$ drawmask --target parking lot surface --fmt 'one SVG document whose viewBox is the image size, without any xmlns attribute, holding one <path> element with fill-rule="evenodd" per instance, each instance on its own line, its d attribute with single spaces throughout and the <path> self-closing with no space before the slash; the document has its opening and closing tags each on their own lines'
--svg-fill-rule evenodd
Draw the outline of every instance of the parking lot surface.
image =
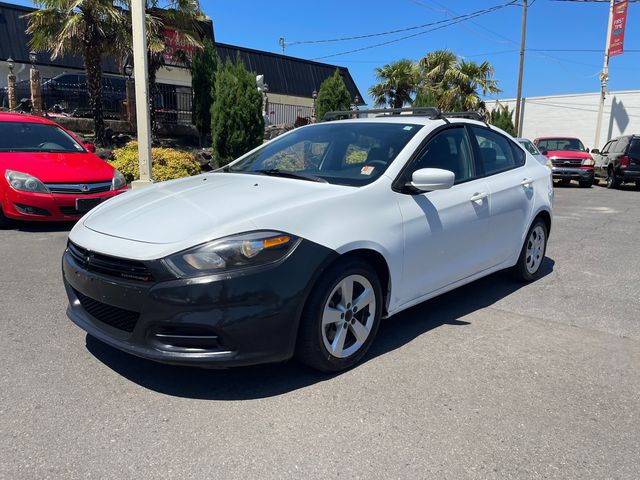
<svg viewBox="0 0 640 480">
<path fill-rule="evenodd" d="M 129 356 L 88 337 L 65 317 L 66 300 L 59 270 L 69 226 L 28 226 L 0 232 L 0 301 L 2 333 L 0 337 L 0 478 L 306 478 L 481 478 L 636 479 L 640 477 L 640 254 L 640 192 L 628 188 L 617 190 L 556 188 L 556 213 L 542 279 L 530 285 L 514 284 L 506 273 L 496 274 L 404 312 L 384 322 L 366 362 L 348 372 L 328 377 L 293 363 L 220 371 L 165 366 Z"/>
</svg>

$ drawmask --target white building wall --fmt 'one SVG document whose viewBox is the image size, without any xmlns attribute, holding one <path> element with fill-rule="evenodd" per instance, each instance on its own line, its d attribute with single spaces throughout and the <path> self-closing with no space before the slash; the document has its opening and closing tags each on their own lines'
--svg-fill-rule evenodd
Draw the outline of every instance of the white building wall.
<svg viewBox="0 0 640 480">
<path fill-rule="evenodd" d="M 608 139 L 622 135 L 634 133 L 640 135 L 640 91 L 620 91 L 607 94 L 602 124 L 600 141 L 594 146 L 597 116 L 599 101 L 599 93 L 524 98 L 524 104 L 522 118 L 522 127 L 523 137 L 533 139 L 542 136 L 571 136 L 580 138 L 587 147 L 601 149 Z M 498 100 L 489 106 L 494 108 L 499 105 L 508 106 L 510 110 L 515 111 L 515 99 Z"/>
</svg>

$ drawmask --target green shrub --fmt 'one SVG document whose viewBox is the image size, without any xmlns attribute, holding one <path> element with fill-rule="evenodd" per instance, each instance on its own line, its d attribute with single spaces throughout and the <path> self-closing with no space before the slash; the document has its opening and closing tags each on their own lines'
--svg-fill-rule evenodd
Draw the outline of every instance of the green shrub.
<svg viewBox="0 0 640 480">
<path fill-rule="evenodd" d="M 190 153 L 168 148 L 152 148 L 152 176 L 155 181 L 164 181 L 198 174 L 202 171 L 200 165 Z M 122 148 L 113 151 L 114 160 L 110 162 L 113 167 L 121 171 L 128 182 L 139 179 L 139 168 L 138 159 L 137 142 L 133 141 L 128 143 Z"/>
<path fill-rule="evenodd" d="M 351 106 L 351 98 L 348 90 L 345 85 L 339 70 L 336 69 L 333 75 L 325 80 L 320 87 L 316 101 L 316 117 L 318 122 L 321 121 L 326 113 L 332 111 L 343 111 L 350 110 Z"/>
</svg>

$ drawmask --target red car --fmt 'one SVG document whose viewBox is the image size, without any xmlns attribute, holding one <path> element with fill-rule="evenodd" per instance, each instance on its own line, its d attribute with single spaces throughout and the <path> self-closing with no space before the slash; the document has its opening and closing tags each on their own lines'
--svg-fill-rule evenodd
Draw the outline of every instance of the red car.
<svg viewBox="0 0 640 480">
<path fill-rule="evenodd" d="M 123 174 L 95 155 L 93 145 L 83 144 L 71 133 L 57 124 L 45 118 L 20 114 L 0 113 L 0 226 L 7 225 L 10 219 L 34 221 L 73 221 L 101 202 L 125 191 L 128 187 Z"/>
<path fill-rule="evenodd" d="M 542 137 L 534 139 L 534 143 L 538 148 L 542 154 L 549 158 L 552 164 L 552 174 L 554 180 L 559 180 L 564 184 L 569 184 L 571 180 L 575 180 L 579 182 L 580 187 L 587 188 L 591 187 L 594 182 L 594 168 L 595 162 L 588 150 L 578 138 L 568 137 Z"/>
</svg>

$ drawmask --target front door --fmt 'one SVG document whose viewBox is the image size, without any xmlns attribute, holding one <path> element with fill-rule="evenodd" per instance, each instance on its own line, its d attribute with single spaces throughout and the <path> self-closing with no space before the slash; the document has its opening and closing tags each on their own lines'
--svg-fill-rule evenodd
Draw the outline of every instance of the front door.
<svg viewBox="0 0 640 480">
<path fill-rule="evenodd" d="M 428 142 L 418 156 L 402 175 L 401 181 L 408 181 L 414 171 L 424 168 L 440 168 L 453 171 L 455 175 L 455 185 L 449 189 L 416 194 L 398 192 L 397 199 L 404 223 L 404 256 L 402 286 L 396 290 L 402 298 L 395 299 L 401 305 L 447 286 L 489 267 L 487 239 L 489 232 L 489 191 L 487 183 L 477 176 L 471 145 L 465 127 L 459 126 L 449 128 L 438 133 Z"/>
</svg>

